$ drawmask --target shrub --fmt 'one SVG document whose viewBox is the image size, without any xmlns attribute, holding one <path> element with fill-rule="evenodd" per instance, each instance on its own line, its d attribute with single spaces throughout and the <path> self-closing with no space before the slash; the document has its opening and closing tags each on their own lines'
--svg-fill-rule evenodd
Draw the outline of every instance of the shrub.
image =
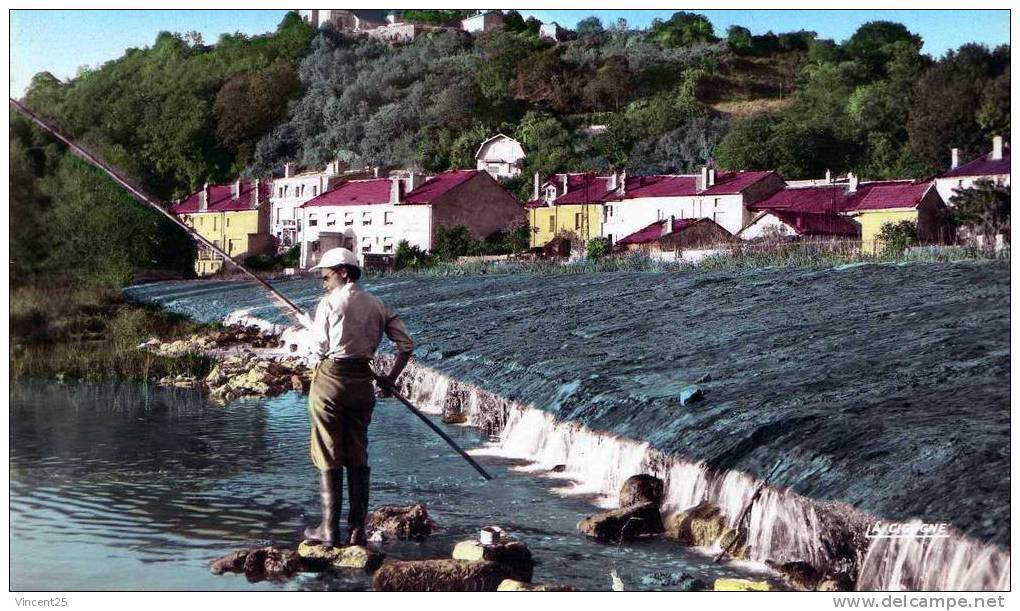
<svg viewBox="0 0 1020 611">
<path fill-rule="evenodd" d="M 895 223 L 885 223 L 881 228 L 877 236 L 878 241 L 881 248 L 881 254 L 886 257 L 900 258 L 907 248 L 917 243 L 917 224 L 913 221 L 905 220 Z"/>
<path fill-rule="evenodd" d="M 593 260 L 599 259 L 609 254 L 610 250 L 609 239 L 599 237 L 589 240 L 586 245 L 586 259 Z"/>
</svg>

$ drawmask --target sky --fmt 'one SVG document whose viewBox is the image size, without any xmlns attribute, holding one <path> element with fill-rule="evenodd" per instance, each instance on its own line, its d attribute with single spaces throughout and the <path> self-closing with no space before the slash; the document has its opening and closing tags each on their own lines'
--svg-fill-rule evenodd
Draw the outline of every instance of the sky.
<svg viewBox="0 0 1020 611">
<path fill-rule="evenodd" d="M 10 12 L 10 95 L 21 98 L 34 74 L 47 70 L 62 80 L 72 78 L 82 66 L 94 67 L 121 56 L 127 48 L 151 46 L 160 31 L 186 32 L 199 31 L 207 43 L 214 43 L 222 33 L 241 33 L 254 35 L 273 31 L 283 18 L 285 10 L 14 10 Z M 695 10 L 710 19 L 718 36 L 724 36 L 729 25 L 742 25 L 758 35 L 770 30 L 776 33 L 803 29 L 816 31 L 820 37 L 844 41 L 863 23 L 876 20 L 890 20 L 902 23 L 924 39 L 924 52 L 936 57 L 967 42 L 983 43 L 991 47 L 1009 43 L 1010 27 L 1008 10 Z M 608 25 L 620 18 L 626 19 L 630 27 L 647 27 L 654 18 L 668 19 L 674 10 L 520 10 L 524 16 L 533 16 L 545 22 L 555 21 L 568 29 L 585 17 L 595 15 Z"/>
</svg>

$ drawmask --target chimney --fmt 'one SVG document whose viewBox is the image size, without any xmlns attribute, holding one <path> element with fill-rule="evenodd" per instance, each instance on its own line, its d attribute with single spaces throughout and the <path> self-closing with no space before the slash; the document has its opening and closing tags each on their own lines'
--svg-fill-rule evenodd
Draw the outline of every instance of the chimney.
<svg viewBox="0 0 1020 611">
<path fill-rule="evenodd" d="M 675 216 L 671 215 L 669 218 L 664 221 L 661 232 L 660 237 L 662 237 L 672 233 L 675 220 Z"/>
<path fill-rule="evenodd" d="M 607 191 L 613 191 L 617 188 L 618 184 L 618 176 L 615 170 L 611 172 L 608 178 L 607 185 Z"/>
<path fill-rule="evenodd" d="M 412 171 L 409 174 L 407 185 L 407 192 L 411 191 L 418 188 L 425 182 L 426 178 L 424 174 Z"/>
<path fill-rule="evenodd" d="M 540 174 L 537 172 L 535 172 L 533 178 L 533 200 L 537 200 L 541 196 L 539 195 L 540 187 Z"/>
<path fill-rule="evenodd" d="M 701 175 L 697 190 L 701 191 L 708 188 L 708 166 L 703 166 L 701 171 Z"/>
<path fill-rule="evenodd" d="M 959 148 L 951 148 L 951 165 L 950 169 L 956 169 L 959 165 Z"/>
<path fill-rule="evenodd" d="M 563 174 L 562 177 L 562 194 L 564 194 L 565 195 L 568 191 L 568 182 L 569 178 L 568 174 Z"/>
<path fill-rule="evenodd" d="M 294 170 L 294 165 L 291 161 L 284 164 L 284 177 L 287 178 L 293 176 Z"/>
<path fill-rule="evenodd" d="M 1003 144 L 1003 140 L 1002 136 L 993 136 L 993 148 L 991 156 L 991 160 L 1002 160 Z"/>
<path fill-rule="evenodd" d="M 207 211 L 208 207 L 209 191 L 208 192 L 209 185 L 207 181 L 203 186 L 203 188 L 199 195 L 199 211 L 203 212 Z"/>
<path fill-rule="evenodd" d="M 827 184 L 831 184 L 832 182 L 832 177 L 831 170 L 827 168 L 825 175 L 825 183 Z"/>
<path fill-rule="evenodd" d="M 859 183 L 859 178 L 852 173 L 848 173 L 847 177 L 848 179 L 848 193 L 854 193 L 857 191 Z"/>
<path fill-rule="evenodd" d="M 251 184 L 252 188 L 252 208 L 257 209 L 261 205 L 260 194 L 260 179 L 256 178 Z"/>
<path fill-rule="evenodd" d="M 716 169 L 713 167 L 708 170 L 708 187 L 714 186 L 716 181 Z"/>
<path fill-rule="evenodd" d="M 373 176 L 374 178 L 378 179 L 379 177 L 379 168 L 380 167 L 376 166 L 372 168 Z"/>
<path fill-rule="evenodd" d="M 391 183 L 390 194 L 390 203 L 398 203 L 401 201 L 402 191 L 402 182 L 398 176 L 392 176 L 390 179 Z"/>
<path fill-rule="evenodd" d="M 627 173 L 625 169 L 621 173 L 619 181 L 619 192 L 621 196 L 626 196 Z"/>
<path fill-rule="evenodd" d="M 232 187 L 232 199 L 237 199 L 240 197 L 241 189 L 241 181 L 238 177 Z"/>
</svg>

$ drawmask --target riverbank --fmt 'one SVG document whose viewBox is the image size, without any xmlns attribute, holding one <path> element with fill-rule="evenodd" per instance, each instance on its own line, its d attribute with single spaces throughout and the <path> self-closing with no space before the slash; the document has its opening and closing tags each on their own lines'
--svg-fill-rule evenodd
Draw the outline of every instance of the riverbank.
<svg viewBox="0 0 1020 611">
<path fill-rule="evenodd" d="M 204 377 L 212 369 L 213 359 L 191 352 L 169 355 L 137 350 L 138 345 L 155 335 L 170 341 L 189 337 L 195 334 L 219 331 L 223 327 L 215 323 L 201 323 L 156 304 L 132 302 L 119 291 L 111 288 L 58 285 L 53 287 L 20 287 L 11 291 L 10 320 L 11 329 L 10 372 L 13 379 L 26 377 L 95 381 L 109 379 L 139 381 L 181 376 Z"/>
</svg>

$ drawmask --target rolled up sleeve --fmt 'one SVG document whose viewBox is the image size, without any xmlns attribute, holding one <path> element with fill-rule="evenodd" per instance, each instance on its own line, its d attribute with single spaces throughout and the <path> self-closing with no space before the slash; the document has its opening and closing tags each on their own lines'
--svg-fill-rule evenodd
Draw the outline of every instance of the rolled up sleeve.
<svg viewBox="0 0 1020 611">
<path fill-rule="evenodd" d="M 415 347 L 415 343 L 402 320 L 391 310 L 387 309 L 387 321 L 385 329 L 385 334 L 395 345 L 398 352 L 405 352 L 410 353 L 414 351 Z"/>
<path fill-rule="evenodd" d="M 325 357 L 329 349 L 329 323 L 328 316 L 332 308 L 328 301 L 328 298 L 323 298 L 318 305 L 316 311 L 312 327 L 312 350 L 320 360 Z"/>
</svg>

